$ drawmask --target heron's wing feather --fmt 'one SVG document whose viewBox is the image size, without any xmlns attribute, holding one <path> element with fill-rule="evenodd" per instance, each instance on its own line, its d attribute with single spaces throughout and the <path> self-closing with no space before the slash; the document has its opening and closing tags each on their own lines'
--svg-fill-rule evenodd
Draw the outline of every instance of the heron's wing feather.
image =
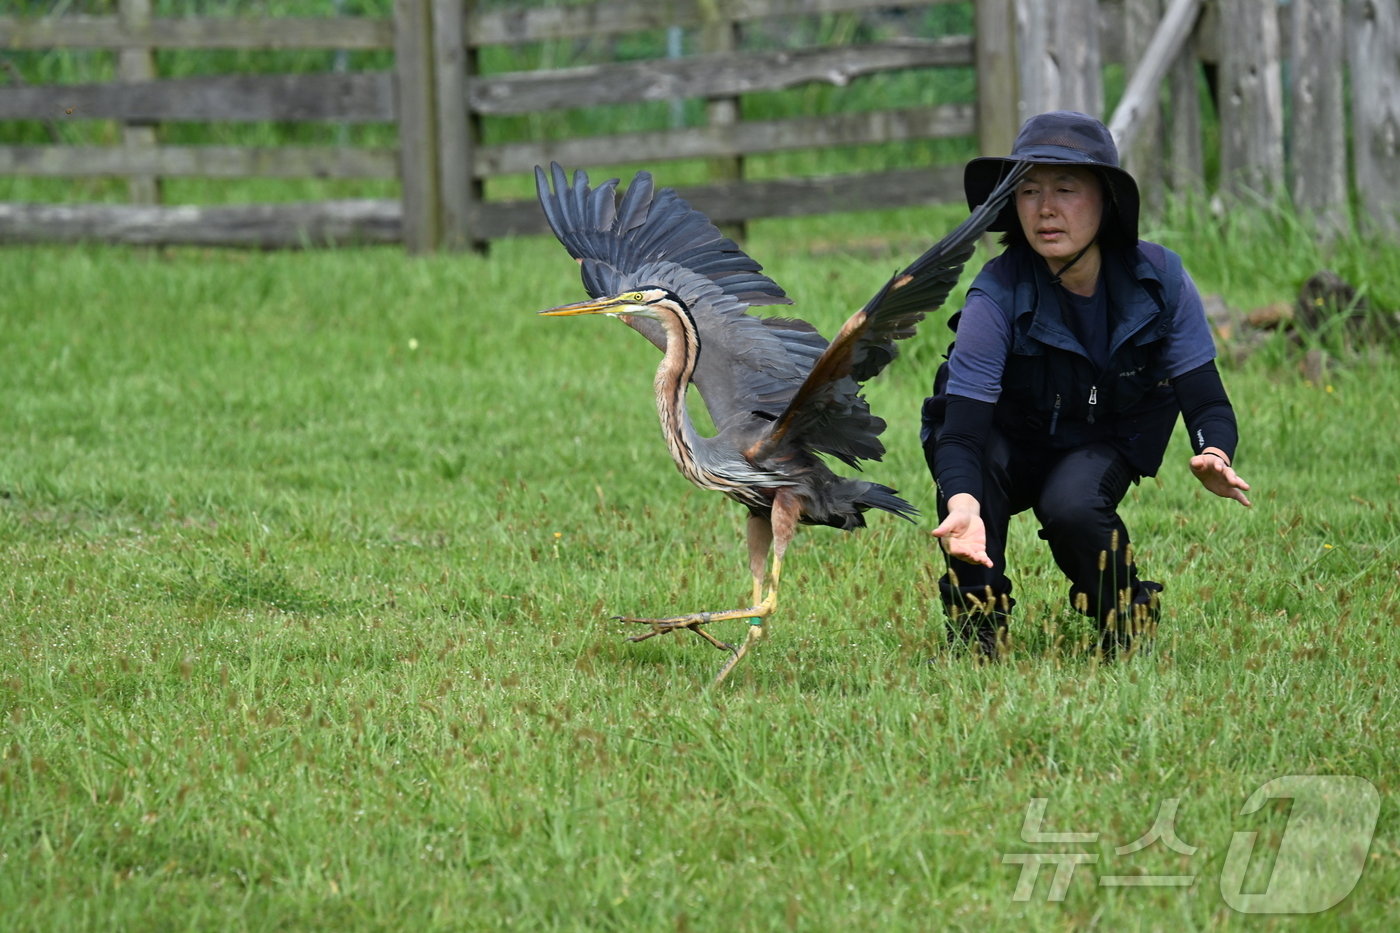
<svg viewBox="0 0 1400 933">
<path fill-rule="evenodd" d="M 777 419 L 827 344 L 807 322 L 776 318 L 760 318 L 746 313 L 751 306 L 791 303 L 781 287 L 764 275 L 756 262 L 671 189 L 655 190 L 649 173 L 640 172 L 619 198 L 616 178 L 590 189 L 586 173 L 576 171 L 572 183 L 557 162 L 546 171 L 536 168 L 537 194 L 549 225 L 571 256 L 580 262 L 584 287 L 593 298 L 618 294 L 631 288 L 652 285 L 668 288 L 685 301 L 695 321 L 702 348 L 693 378 L 717 426 L 742 418 Z M 658 321 L 625 315 L 622 319 L 660 349 L 665 349 L 666 334 Z"/>
<path fill-rule="evenodd" d="M 715 227 L 704 214 L 694 209 L 670 188 L 656 192 L 649 172 L 639 172 L 619 200 L 616 190 L 619 181 L 612 178 L 591 189 L 586 173 L 577 170 L 571 183 L 558 163 L 551 163 L 549 173 L 536 166 L 537 194 L 549 226 L 570 254 L 585 267 L 584 284 L 594 298 L 619 292 L 620 277 L 662 260 L 715 281 L 724 293 L 748 305 L 791 304 L 781 287 L 760 272 L 762 267 Z M 669 288 L 670 283 L 654 282 Z"/>
<path fill-rule="evenodd" d="M 943 305 L 980 238 L 1002 210 L 1029 164 L 1023 162 L 1010 172 L 986 200 L 967 219 L 887 283 L 862 309 L 850 317 L 814 366 L 767 438 L 748 453 L 756 462 L 776 454 L 785 443 L 804 446 L 848 460 L 877 458 L 884 452 L 877 436 L 884 423 L 856 404 L 860 384 L 876 375 L 897 356 L 895 341 L 910 338 L 925 315 Z"/>
</svg>

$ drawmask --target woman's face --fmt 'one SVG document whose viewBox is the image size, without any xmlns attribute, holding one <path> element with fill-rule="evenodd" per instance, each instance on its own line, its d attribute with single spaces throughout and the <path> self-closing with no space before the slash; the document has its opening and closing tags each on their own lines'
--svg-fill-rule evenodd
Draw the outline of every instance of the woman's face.
<svg viewBox="0 0 1400 933">
<path fill-rule="evenodd" d="M 1017 213 L 1025 236 L 1033 249 L 1048 260 L 1065 263 L 1093 242 L 1101 223 L 1103 212 L 1103 190 L 1098 176 L 1088 167 L 1073 165 L 1037 165 L 1031 169 L 1019 186 L 1015 197 Z"/>
</svg>

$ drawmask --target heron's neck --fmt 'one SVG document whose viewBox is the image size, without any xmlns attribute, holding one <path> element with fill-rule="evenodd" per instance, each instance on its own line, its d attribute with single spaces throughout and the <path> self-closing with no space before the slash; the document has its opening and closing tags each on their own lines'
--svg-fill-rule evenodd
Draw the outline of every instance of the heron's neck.
<svg viewBox="0 0 1400 933">
<path fill-rule="evenodd" d="M 686 394 L 700 353 L 700 342 L 694 322 L 688 311 L 674 312 L 667 308 L 660 316 L 666 335 L 666 349 L 654 381 L 656 404 L 666 442 L 677 465 L 685 475 L 693 476 L 696 468 L 693 452 L 697 435 L 686 406 Z"/>
</svg>

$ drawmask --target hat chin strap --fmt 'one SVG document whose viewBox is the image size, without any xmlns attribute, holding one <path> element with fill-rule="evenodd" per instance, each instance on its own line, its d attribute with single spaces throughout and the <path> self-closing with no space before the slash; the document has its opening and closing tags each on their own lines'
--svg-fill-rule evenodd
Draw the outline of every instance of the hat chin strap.
<svg viewBox="0 0 1400 933">
<path fill-rule="evenodd" d="M 1051 276 L 1050 281 L 1051 285 L 1060 285 L 1063 275 L 1080 260 L 1097 241 L 1097 235 L 1093 240 L 1083 248 L 1061 267 L 1059 271 Z"/>
<path fill-rule="evenodd" d="M 1063 275 L 1080 260 L 1097 241 L 1103 229 L 1103 224 L 1108 215 L 1108 207 L 1106 204 L 1100 219 L 1100 225 L 1094 236 L 1088 244 L 1071 258 L 1059 271 L 1051 276 L 1050 281 L 1052 285 L 1060 285 Z M 1116 205 L 1116 195 L 1106 179 L 1101 178 L 1101 185 Z"/>
</svg>

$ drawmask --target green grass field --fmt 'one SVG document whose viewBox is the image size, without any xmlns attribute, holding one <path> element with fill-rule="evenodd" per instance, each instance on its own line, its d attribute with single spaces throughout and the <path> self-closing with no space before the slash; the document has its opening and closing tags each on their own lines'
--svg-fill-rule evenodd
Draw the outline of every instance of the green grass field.
<svg viewBox="0 0 1400 933">
<path fill-rule="evenodd" d="M 1145 574 L 1168 585 L 1158 653 L 1114 667 L 1096 663 L 1029 517 L 1016 522 L 1017 648 L 1009 662 L 982 669 L 945 653 L 934 584 L 941 564 L 928 528 L 877 515 L 860 534 L 804 529 L 790 554 L 771 638 L 718 690 L 705 687 L 723 658 L 694 637 L 627 643 L 609 615 L 730 607 L 748 598 L 740 508 L 690 488 L 669 464 L 650 403 L 654 349 L 615 321 L 537 319 L 533 311 L 582 297 L 573 264 L 552 240 L 519 239 L 480 256 L 407 259 L 396 249 L 288 254 L 9 248 L 0 266 L 6 336 L 0 351 L 0 897 L 6 930 L 489 930 L 1384 929 L 1400 911 L 1397 807 L 1397 467 L 1400 373 L 1394 348 L 1344 355 L 1323 385 L 1305 382 L 1284 339 L 1225 373 L 1242 425 L 1239 471 L 1254 485 L 1252 511 L 1208 496 L 1189 476 L 1179 435 L 1160 477 L 1132 490 L 1125 508 Z M 1312 774 L 1361 776 L 1381 794 L 1380 824 L 1364 856 L 1336 830 L 1329 858 L 1365 866 L 1354 892 L 1327 912 L 1299 917 L 1237 913 L 1221 890 L 1262 892 L 1291 832 L 1286 800 L 1243 815 L 1248 796 L 1272 778 Z M 756 224 L 748 245 L 827 335 L 890 273 L 955 221 L 952 213 L 911 213 Z M 1321 257 L 1270 221 L 1190 226 L 1188 216 L 1150 232 L 1184 253 L 1204 288 L 1244 307 L 1290 298 Z M 889 423 L 887 460 L 868 469 L 931 513 L 934 500 L 917 442 L 917 409 L 948 337 L 939 314 L 867 393 Z M 1400 293 L 1400 249 L 1358 239 L 1329 258 L 1377 299 Z M 1017 898 L 1021 854 L 1092 856 L 1054 901 L 1048 865 L 1030 896 Z M 1255 832 L 1261 853 L 1244 882 L 1221 884 L 1234 834 Z M 1043 797 L 1046 831 L 1091 834 L 1079 843 L 1027 843 L 1022 822 Z M 1123 854 L 1176 799 L 1175 843 Z M 1189 876 L 1189 886 L 1106 885 L 1105 876 Z"/>
</svg>

